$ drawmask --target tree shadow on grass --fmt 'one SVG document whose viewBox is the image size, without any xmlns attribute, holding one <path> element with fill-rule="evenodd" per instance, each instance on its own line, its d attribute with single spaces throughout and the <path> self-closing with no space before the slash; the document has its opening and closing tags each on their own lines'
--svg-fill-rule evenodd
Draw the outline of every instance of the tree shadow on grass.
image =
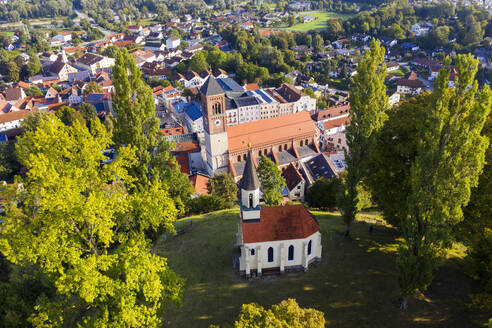
<svg viewBox="0 0 492 328">
<path fill-rule="evenodd" d="M 256 302 L 267 307 L 289 298 L 295 298 L 301 306 L 315 308 L 324 312 L 329 327 L 471 327 L 473 321 L 465 306 L 468 281 L 458 274 L 453 279 L 449 272 L 456 272 L 457 268 L 446 266 L 436 273 L 436 278 L 426 293 L 410 301 L 408 311 L 400 311 L 395 256 L 398 232 L 389 226 L 377 225 L 369 233 L 369 223 L 357 221 L 352 228 L 352 240 L 342 237 L 344 225 L 341 218 L 330 214 L 317 216 L 323 235 L 323 261 L 304 273 L 294 273 L 254 280 L 244 280 L 232 267 L 233 240 L 237 229 L 237 212 L 231 212 L 209 215 L 194 219 L 195 228 L 188 233 L 168 243 L 160 249 L 163 255 L 169 257 L 170 267 L 187 280 L 182 309 L 171 309 L 166 317 L 169 327 L 207 327 L 211 324 L 230 324 L 239 312 L 242 304 Z M 464 285 L 455 289 L 458 280 Z"/>
</svg>

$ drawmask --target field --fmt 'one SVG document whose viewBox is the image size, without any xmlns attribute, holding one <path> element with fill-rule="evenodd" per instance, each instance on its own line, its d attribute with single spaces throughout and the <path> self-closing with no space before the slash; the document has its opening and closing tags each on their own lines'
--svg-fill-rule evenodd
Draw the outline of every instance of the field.
<svg viewBox="0 0 492 328">
<path fill-rule="evenodd" d="M 342 237 L 343 223 L 339 215 L 322 212 L 314 212 L 322 228 L 323 238 L 323 261 L 308 272 L 266 277 L 260 280 L 245 280 L 232 270 L 233 244 L 239 218 L 237 210 L 226 210 L 193 218 L 193 227 L 184 234 L 169 238 L 156 246 L 157 253 L 167 258 L 171 268 L 186 279 L 182 308 L 171 308 L 165 317 L 166 327 L 207 327 L 211 324 L 231 323 L 243 303 L 256 302 L 264 306 L 269 306 L 288 298 L 295 298 L 301 306 L 315 308 L 324 312 L 329 327 L 476 327 L 485 326 L 486 315 L 472 312 L 464 304 L 469 301 L 467 295 L 477 287 L 458 270 L 463 252 L 455 250 L 449 257 L 445 266 L 436 273 L 434 281 L 426 293 L 409 301 L 409 311 L 400 311 L 395 259 L 397 232 L 390 227 L 376 223 L 373 233 L 369 233 L 369 223 L 362 221 L 355 223 L 349 240 Z M 189 217 L 176 223 L 178 228 L 189 225 Z"/>
<path fill-rule="evenodd" d="M 312 16 L 315 20 L 310 22 L 294 25 L 292 27 L 282 28 L 287 30 L 301 32 L 306 32 L 312 30 L 321 30 L 326 27 L 326 23 L 329 19 L 338 18 L 346 19 L 352 15 L 350 15 L 332 12 L 316 11 L 318 12 L 302 12 L 297 14 L 302 17 L 308 15 Z"/>
</svg>

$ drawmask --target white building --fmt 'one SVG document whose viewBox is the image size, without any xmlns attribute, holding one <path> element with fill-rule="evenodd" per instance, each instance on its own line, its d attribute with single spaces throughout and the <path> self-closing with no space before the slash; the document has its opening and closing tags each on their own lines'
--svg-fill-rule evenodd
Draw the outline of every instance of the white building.
<svg viewBox="0 0 492 328">
<path fill-rule="evenodd" d="M 307 111 L 313 113 L 316 111 L 316 99 L 310 97 L 299 90 L 295 86 L 288 84 L 283 83 L 276 91 L 288 102 L 293 103 L 293 114 L 302 111 Z"/>
<path fill-rule="evenodd" d="M 82 56 L 75 61 L 75 66 L 83 70 L 88 70 L 94 75 L 99 72 L 106 69 L 110 69 L 116 63 L 114 58 L 107 57 L 92 53 L 87 52 Z"/>
<path fill-rule="evenodd" d="M 10 130 L 19 129 L 21 128 L 21 123 L 24 119 L 26 117 L 30 114 L 30 110 L 18 110 L 16 111 L 12 111 L 4 114 L 0 114 L 0 133 L 4 133 L 10 131 Z"/>
<path fill-rule="evenodd" d="M 180 44 L 180 39 L 176 37 L 171 37 L 166 40 L 166 47 L 169 49 L 173 49 L 177 48 Z"/>
<path fill-rule="evenodd" d="M 254 276 L 261 276 L 267 273 L 283 273 L 287 271 L 304 271 L 308 269 L 310 264 L 321 260 L 322 249 L 320 228 L 316 220 L 306 209 L 303 205 L 296 205 L 261 207 L 260 202 L 260 185 L 250 150 L 247 158 L 243 176 L 240 182 L 241 203 L 240 222 L 238 223 L 237 244 L 240 250 L 240 255 L 237 262 L 239 272 L 247 277 Z"/>
<path fill-rule="evenodd" d="M 391 106 L 395 105 L 399 103 L 400 99 L 401 98 L 399 93 L 398 92 L 394 92 L 394 93 L 388 96 L 388 104 Z"/>
<path fill-rule="evenodd" d="M 72 40 L 72 32 L 71 32 L 63 31 L 65 32 L 61 32 L 52 38 L 52 41 L 57 42 L 63 43 L 68 42 Z"/>
</svg>

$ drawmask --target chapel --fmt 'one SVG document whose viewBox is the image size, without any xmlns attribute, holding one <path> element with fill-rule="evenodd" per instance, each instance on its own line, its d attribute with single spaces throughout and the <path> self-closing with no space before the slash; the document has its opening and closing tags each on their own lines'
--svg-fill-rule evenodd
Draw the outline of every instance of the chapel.
<svg viewBox="0 0 492 328">
<path fill-rule="evenodd" d="M 322 249 L 320 227 L 314 216 L 302 205 L 292 205 L 265 207 L 260 206 L 260 184 L 251 152 L 250 150 L 247 157 L 243 175 L 239 183 L 240 193 L 240 219 L 238 223 L 237 244 L 240 250 L 239 263 L 240 274 L 248 278 L 252 276 L 261 276 L 267 273 L 282 273 L 290 271 L 306 271 L 312 263 L 321 261 Z"/>
</svg>

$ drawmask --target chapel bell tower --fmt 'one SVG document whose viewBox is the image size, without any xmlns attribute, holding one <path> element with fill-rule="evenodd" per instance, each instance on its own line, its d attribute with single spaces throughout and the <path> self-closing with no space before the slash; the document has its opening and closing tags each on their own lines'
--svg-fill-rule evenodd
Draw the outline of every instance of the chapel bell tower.
<svg viewBox="0 0 492 328">
<path fill-rule="evenodd" d="M 250 150 L 247 157 L 243 175 L 241 179 L 239 184 L 241 196 L 241 216 L 244 222 L 251 221 L 256 221 L 260 220 L 260 214 L 261 210 L 260 201 L 260 183 L 257 174 L 254 162 L 253 162 L 251 150 Z"/>
</svg>

